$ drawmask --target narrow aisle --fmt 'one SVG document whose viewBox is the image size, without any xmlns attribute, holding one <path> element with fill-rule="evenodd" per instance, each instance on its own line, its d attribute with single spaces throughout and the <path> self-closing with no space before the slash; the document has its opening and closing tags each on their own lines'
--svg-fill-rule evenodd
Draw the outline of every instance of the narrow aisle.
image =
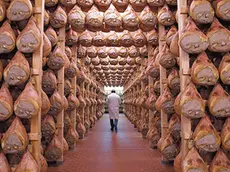
<svg viewBox="0 0 230 172">
<path fill-rule="evenodd" d="M 87 135 L 84 139 L 79 141 L 75 150 L 67 152 L 64 157 L 64 163 L 57 167 L 49 167 L 48 172 L 167 172 L 174 172 L 173 167 L 169 167 L 161 164 L 161 154 L 156 150 L 149 149 L 147 140 L 143 140 L 140 133 L 139 134 L 133 126 L 124 115 L 120 115 L 118 127 L 118 133 L 112 133 L 109 129 L 109 122 L 108 115 L 104 115 L 96 125 Z"/>
</svg>

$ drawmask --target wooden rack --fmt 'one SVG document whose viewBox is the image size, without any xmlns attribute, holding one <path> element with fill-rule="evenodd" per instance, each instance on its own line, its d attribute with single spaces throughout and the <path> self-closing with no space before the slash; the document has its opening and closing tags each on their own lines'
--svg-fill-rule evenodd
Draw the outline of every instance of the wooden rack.
<svg viewBox="0 0 230 172">
<path fill-rule="evenodd" d="M 57 122 L 56 127 L 58 132 L 58 136 L 63 148 L 63 143 L 64 131 L 63 133 L 64 127 L 64 108 L 57 116 Z M 62 67 L 59 71 L 58 69 L 57 76 L 58 85 L 57 88 L 58 92 L 62 98 L 63 96 L 64 98 L 64 67 Z M 63 51 L 65 50 L 65 27 L 63 27 L 59 29 L 59 33 L 58 37 L 59 37 L 58 43 Z M 62 157 L 61 155 L 60 159 L 56 162 L 59 163 L 63 162 L 63 153 L 62 151 Z"/>
<path fill-rule="evenodd" d="M 75 97 L 76 95 L 76 86 L 77 78 L 76 76 L 72 78 L 71 79 L 71 91 Z M 76 111 L 78 110 L 74 109 L 76 110 L 71 111 L 70 117 L 71 119 L 72 126 L 75 130 L 76 128 Z M 77 52 L 77 47 L 75 46 L 73 46 L 71 50 L 72 50 L 72 56 L 73 60 L 76 60 L 77 59 L 77 55 L 76 50 Z"/>
<path fill-rule="evenodd" d="M 41 96 L 42 88 L 41 84 L 42 76 L 42 68 L 43 48 L 43 38 L 44 18 L 44 0 L 35 0 L 34 12 L 34 16 L 36 20 L 36 24 L 39 30 L 40 30 L 41 36 L 40 40 L 41 42 L 40 46 L 37 50 L 33 55 L 32 60 L 32 80 L 40 98 L 40 106 L 41 104 Z M 31 118 L 31 133 L 29 134 L 29 138 L 31 142 L 32 148 L 31 152 L 34 158 L 37 162 L 39 168 L 40 170 L 40 164 L 41 146 L 41 107 L 38 115 Z"/>
<path fill-rule="evenodd" d="M 167 136 L 168 124 L 168 118 L 167 114 L 162 111 L 164 110 L 161 110 L 161 138 L 163 139 Z M 160 65 L 160 94 L 162 95 L 167 87 L 167 82 L 166 69 Z M 161 52 L 163 48 L 163 46 L 166 42 L 165 37 L 165 27 L 162 25 L 160 24 L 158 25 L 159 29 L 159 52 Z M 163 157 L 162 162 L 164 162 L 165 161 Z"/>
<path fill-rule="evenodd" d="M 179 50 L 180 56 L 180 90 L 182 93 L 185 89 L 187 85 L 187 81 L 190 77 L 189 66 L 189 55 L 186 53 L 180 48 Z M 191 131 L 191 121 L 189 118 L 182 116 L 181 117 L 181 134 L 182 140 L 181 144 L 182 146 L 182 159 L 184 159 L 187 154 L 189 150 L 188 148 L 188 144 L 192 134 Z M 183 28 L 186 26 L 186 21 L 188 12 L 187 5 L 187 1 L 183 0 L 179 0 L 177 1 L 178 5 L 177 7 L 178 9 L 178 17 L 179 35 L 179 39 L 181 36 Z"/>
</svg>

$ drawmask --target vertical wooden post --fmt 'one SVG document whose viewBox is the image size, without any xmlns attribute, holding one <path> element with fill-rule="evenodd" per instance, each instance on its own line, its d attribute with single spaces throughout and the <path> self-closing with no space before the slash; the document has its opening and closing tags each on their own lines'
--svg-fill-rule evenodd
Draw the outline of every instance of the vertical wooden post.
<svg viewBox="0 0 230 172">
<path fill-rule="evenodd" d="M 58 136 L 61 142 L 63 148 L 63 139 L 64 135 L 63 131 L 64 127 L 64 110 L 63 110 L 58 114 L 57 118 L 57 122 L 56 126 L 58 131 Z M 58 85 L 57 89 L 62 98 L 63 96 L 64 98 L 64 66 L 62 69 L 58 70 L 57 76 L 58 84 Z M 65 51 L 65 27 L 63 27 L 59 29 L 59 43 L 62 50 Z M 62 155 L 58 162 L 63 162 L 63 152 Z"/>
<path fill-rule="evenodd" d="M 187 82 L 190 76 L 188 70 L 189 72 L 189 55 L 180 48 L 179 50 L 180 56 L 180 80 L 181 92 L 183 92 L 185 90 Z M 182 159 L 184 159 L 188 152 L 189 151 L 188 146 L 188 142 L 191 136 L 191 121 L 190 119 L 183 116 L 181 116 L 181 133 L 182 143 L 181 141 L 182 149 Z M 179 0 L 177 1 L 178 5 L 178 17 L 179 35 L 179 39 L 181 36 L 181 34 L 183 29 L 186 25 L 187 11 L 188 11 L 187 6 L 187 1 L 183 0 Z"/>
<path fill-rule="evenodd" d="M 85 112 L 85 108 L 83 107 L 80 111 L 80 112 L 81 119 L 83 126 L 85 122 L 85 118 L 84 120 L 85 116 L 84 118 Z M 84 90 L 85 86 L 85 82 L 82 82 L 80 86 L 81 92 L 83 99 L 85 98 L 85 91 Z M 83 71 L 84 63 L 84 58 L 81 58 L 81 65 Z"/>
<path fill-rule="evenodd" d="M 162 111 L 164 110 L 161 110 L 161 138 L 163 138 L 163 139 L 167 136 L 168 124 L 168 119 L 167 114 Z M 166 73 L 166 69 L 160 65 L 160 94 L 162 95 L 164 91 L 167 87 L 167 80 Z M 165 29 L 163 25 L 159 24 L 159 50 L 161 53 L 164 44 L 166 43 L 165 36 Z M 162 161 L 165 161 L 163 157 Z"/>
<path fill-rule="evenodd" d="M 42 84 L 41 86 L 42 78 L 42 68 L 43 48 L 43 42 L 44 22 L 44 17 L 43 19 L 44 13 L 44 0 L 35 0 L 34 15 L 34 16 L 36 20 L 36 24 L 38 28 L 40 31 L 40 39 L 41 43 L 39 48 L 37 50 L 33 55 L 32 60 L 32 80 L 40 98 L 40 106 L 41 104 L 41 98 Z M 31 133 L 29 134 L 32 147 L 32 154 L 37 163 L 40 170 L 40 165 L 41 145 L 41 108 L 40 108 L 38 116 L 35 116 L 31 118 Z"/>
<path fill-rule="evenodd" d="M 152 63 L 151 62 L 152 57 L 153 59 L 153 46 L 149 44 L 148 47 L 148 64 Z M 152 95 L 151 90 L 150 92 L 151 88 L 150 88 L 154 83 L 153 82 L 153 78 L 150 76 L 148 76 L 149 90 L 149 97 L 153 96 Z M 154 116 L 154 114 L 152 110 L 150 108 L 149 111 L 149 127 L 153 126 L 151 124 L 152 119 Z M 150 127 L 149 129 L 151 129 Z"/>
<path fill-rule="evenodd" d="M 72 126 L 75 130 L 76 128 L 76 109 L 70 112 L 72 113 L 70 114 Z M 71 79 L 71 91 L 74 95 L 75 97 L 76 95 L 76 76 L 72 78 Z M 71 50 L 72 50 L 72 59 L 75 60 L 76 60 L 77 55 L 76 50 L 77 52 L 77 47 L 75 46 L 73 46 Z"/>
</svg>

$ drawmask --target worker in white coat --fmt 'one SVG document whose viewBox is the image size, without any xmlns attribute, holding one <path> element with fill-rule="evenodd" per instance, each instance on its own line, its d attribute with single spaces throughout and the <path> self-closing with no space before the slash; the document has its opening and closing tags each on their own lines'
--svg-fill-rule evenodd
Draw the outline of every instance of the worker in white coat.
<svg viewBox="0 0 230 172">
<path fill-rule="evenodd" d="M 119 108 L 121 103 L 121 99 L 119 95 L 118 94 L 117 95 L 115 90 L 112 90 L 110 95 L 109 93 L 107 100 L 108 100 L 108 107 L 110 120 L 111 130 L 112 132 L 115 128 L 116 133 L 117 132 L 117 128 L 119 116 Z"/>
</svg>

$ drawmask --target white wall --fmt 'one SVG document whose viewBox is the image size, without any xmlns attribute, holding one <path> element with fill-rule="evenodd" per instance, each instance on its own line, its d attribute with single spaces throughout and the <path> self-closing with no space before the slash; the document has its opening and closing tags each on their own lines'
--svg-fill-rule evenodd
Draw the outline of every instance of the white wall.
<svg viewBox="0 0 230 172">
<path fill-rule="evenodd" d="M 123 94 L 123 87 L 104 87 L 104 90 L 107 96 L 110 92 L 111 93 L 112 88 L 113 89 L 117 92 L 115 93 L 122 94 Z"/>
</svg>

